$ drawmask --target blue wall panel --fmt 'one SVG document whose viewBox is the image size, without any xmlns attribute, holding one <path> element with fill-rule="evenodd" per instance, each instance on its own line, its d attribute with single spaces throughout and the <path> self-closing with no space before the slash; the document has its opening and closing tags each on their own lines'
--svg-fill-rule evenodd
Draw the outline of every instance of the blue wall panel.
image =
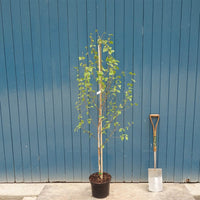
<svg viewBox="0 0 200 200">
<path fill-rule="evenodd" d="M 133 66 L 133 18 L 133 11 L 132 13 L 133 7 L 133 1 L 129 0 L 131 1 L 125 1 L 125 5 L 124 12 L 126 13 L 124 21 L 124 63 L 125 73 L 129 76 L 131 75 L 127 74 L 131 71 L 134 71 Z M 127 134 L 129 135 L 129 139 L 128 141 L 124 141 L 124 160 L 123 179 L 125 181 L 131 181 L 132 179 L 132 172 L 133 168 L 132 164 L 133 162 L 132 158 L 133 158 L 132 152 L 133 140 L 133 136 L 132 132 L 133 130 L 133 126 L 131 126 L 128 131 Z M 124 114 L 124 119 L 130 119 L 130 121 L 133 121 L 133 110 L 131 109 L 127 109 Z M 125 83 L 125 88 L 127 88 L 127 80 L 125 80 L 124 85 Z M 124 126 L 128 125 L 126 121 L 125 122 Z"/>
<path fill-rule="evenodd" d="M 169 1 L 165 0 L 164 2 L 163 0 L 162 13 L 162 33 L 161 37 L 162 37 L 161 43 L 162 49 L 161 53 L 160 74 L 160 113 L 162 116 L 159 123 L 159 143 L 158 150 L 159 148 L 158 157 L 159 164 L 163 169 L 163 178 L 166 179 L 166 173 L 167 175 L 166 166 L 167 146 L 167 137 L 168 109 L 168 102 L 169 82 L 169 69 L 170 65 L 169 61 L 170 55 L 170 44 L 171 32 L 172 14 L 172 1 Z"/>
<path fill-rule="evenodd" d="M 141 150 L 142 144 L 142 133 L 141 135 L 142 129 L 142 120 L 141 122 L 142 114 L 142 105 L 141 103 L 139 104 L 142 100 L 143 72 L 143 67 L 142 69 L 143 61 L 143 50 L 144 36 L 143 32 L 144 18 L 144 6 L 143 1 L 137 0 L 134 1 L 133 16 L 134 14 L 133 21 L 133 32 L 134 30 L 133 37 L 133 63 L 134 71 L 136 74 L 135 78 L 137 84 L 134 85 L 134 96 L 135 102 L 139 102 L 138 103 L 138 105 L 133 111 L 134 130 L 133 133 L 133 147 L 132 145 L 133 151 L 132 149 L 133 155 L 133 159 L 132 163 L 133 167 L 133 181 L 136 182 L 140 181 L 141 171 L 141 160 L 142 148 Z"/>
<path fill-rule="evenodd" d="M 111 172 L 114 182 L 116 179 L 115 180 L 116 174 L 116 163 L 115 144 L 115 140 L 111 140 L 109 141 L 111 142 L 107 143 L 105 151 L 106 151 L 107 159 L 107 164 L 106 169 L 110 174 Z M 114 33 L 115 23 L 115 16 L 114 18 L 115 11 L 114 0 L 110 0 L 112 1 L 106 1 L 106 27 L 105 31 L 108 33 Z"/>
<path fill-rule="evenodd" d="M 101 33 L 113 33 L 115 53 L 115 57 L 120 60 L 119 68 L 127 73 L 131 71 L 136 72 L 134 88 L 134 101 L 139 104 L 132 109 L 126 110 L 120 118 L 120 123 L 125 127 L 127 119 L 133 119 L 134 124 L 128 131 L 129 137 L 128 141 L 121 142 L 117 136 L 107 144 L 104 150 L 104 170 L 112 174 L 113 182 L 147 182 L 147 169 L 153 166 L 152 127 L 149 120 L 149 113 L 160 113 L 160 120 L 158 130 L 158 167 L 162 168 L 164 181 L 169 182 L 183 182 L 187 180 L 194 182 L 200 182 L 200 152 L 199 148 L 200 134 L 200 106 L 199 102 L 200 96 L 200 0 L 56 0 L 42 1 L 20 0 L 0 0 L 0 155 L 0 182 L 36 182 L 59 181 L 75 182 L 88 181 L 89 174 L 98 170 L 97 159 L 97 141 L 82 132 L 74 133 L 74 129 L 78 122 L 75 104 L 78 93 L 75 66 L 79 65 L 78 57 L 82 55 L 85 46 L 89 46 L 89 34 L 93 33 L 94 39 L 97 39 L 95 28 Z M 90 108 L 89 113 L 97 121 L 97 112 Z M 93 133 L 97 132 L 95 127 L 87 126 Z M 126 88 L 127 81 L 124 77 L 122 88 Z M 117 101 L 124 99 L 122 93 Z"/>
<path fill-rule="evenodd" d="M 186 91 L 187 73 L 184 73 L 187 71 L 188 61 L 189 38 L 190 26 L 187 26 L 187 24 L 190 24 L 191 17 L 190 12 L 191 14 L 191 2 L 187 1 L 183 1 L 182 8 L 181 19 L 182 17 L 181 24 L 182 30 L 180 34 L 179 54 L 178 69 L 179 67 L 178 80 L 178 90 L 177 105 L 176 132 L 176 139 L 175 154 L 174 156 L 176 161 L 174 167 L 175 167 L 174 172 L 174 181 L 182 181 L 182 173 L 183 157 L 183 153 L 179 153 L 184 151 L 184 128 L 183 124 L 185 124 L 185 113 L 186 95 Z"/>
</svg>

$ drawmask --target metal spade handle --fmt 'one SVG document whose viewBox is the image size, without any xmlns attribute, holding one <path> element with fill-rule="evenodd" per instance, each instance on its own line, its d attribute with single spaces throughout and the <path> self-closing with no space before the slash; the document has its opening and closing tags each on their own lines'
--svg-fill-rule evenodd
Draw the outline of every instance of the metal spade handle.
<svg viewBox="0 0 200 200">
<path fill-rule="evenodd" d="M 160 115 L 158 114 L 151 114 L 149 115 L 151 123 L 153 127 L 153 144 L 154 158 L 154 168 L 156 168 L 156 159 L 157 145 L 157 135 L 156 135 L 158 123 L 159 123 Z M 152 118 L 154 118 L 152 117 L 157 118 L 157 121 L 155 127 L 152 119 Z"/>
</svg>

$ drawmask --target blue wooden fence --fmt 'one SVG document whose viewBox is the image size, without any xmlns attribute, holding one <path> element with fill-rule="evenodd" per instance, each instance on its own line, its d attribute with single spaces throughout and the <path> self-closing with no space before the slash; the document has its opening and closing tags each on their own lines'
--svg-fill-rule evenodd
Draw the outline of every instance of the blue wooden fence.
<svg viewBox="0 0 200 200">
<path fill-rule="evenodd" d="M 153 166 L 152 129 L 149 119 L 149 113 L 160 113 L 160 121 L 158 131 L 158 167 L 162 167 L 164 181 L 173 182 L 183 182 L 188 179 L 192 182 L 200 182 L 200 49 L 200 0 L 195 0 L 0 0 L 0 182 L 8 182 L 87 181 L 90 173 L 97 171 L 97 145 L 95 140 L 90 139 L 85 135 L 73 131 L 77 123 L 77 113 L 75 109 L 75 102 L 77 98 L 76 73 L 73 67 L 78 65 L 78 57 L 88 42 L 88 35 L 98 29 L 100 33 L 105 32 L 114 34 L 115 57 L 120 60 L 120 68 L 127 72 L 133 70 L 136 74 L 136 83 L 134 93 L 135 100 L 139 105 L 132 110 L 126 111 L 120 120 L 123 124 L 125 119 L 132 119 L 136 123 L 129 131 L 129 141 L 121 142 L 116 138 L 107 145 L 104 151 L 104 169 L 112 175 L 114 182 L 143 182 L 147 181 L 147 169 Z"/>
</svg>

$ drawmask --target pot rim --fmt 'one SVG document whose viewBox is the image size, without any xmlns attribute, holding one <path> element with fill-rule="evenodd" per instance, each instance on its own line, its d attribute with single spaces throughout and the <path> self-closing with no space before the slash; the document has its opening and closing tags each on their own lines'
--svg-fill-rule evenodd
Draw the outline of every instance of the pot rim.
<svg viewBox="0 0 200 200">
<path fill-rule="evenodd" d="M 107 182 L 101 183 L 95 183 L 90 180 L 90 177 L 94 174 L 99 173 L 97 172 L 90 174 L 89 178 L 89 182 L 93 184 L 101 185 L 106 184 L 111 182 L 112 177 L 109 173 L 105 172 L 102 172 L 107 174 L 110 175 L 110 180 L 105 181 Z"/>
</svg>

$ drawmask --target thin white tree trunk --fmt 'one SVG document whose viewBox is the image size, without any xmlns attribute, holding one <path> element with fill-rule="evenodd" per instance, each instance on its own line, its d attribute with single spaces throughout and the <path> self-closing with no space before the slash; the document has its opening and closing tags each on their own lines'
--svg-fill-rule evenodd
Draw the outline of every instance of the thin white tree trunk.
<svg viewBox="0 0 200 200">
<path fill-rule="evenodd" d="M 102 117 L 101 119 L 102 113 L 102 93 L 101 89 L 102 90 L 101 78 L 100 76 L 99 91 L 100 91 L 99 98 L 99 115 L 98 132 L 98 153 L 99 169 L 100 177 L 103 178 L 103 148 L 102 144 L 103 146 L 102 137 Z M 99 44 L 98 47 L 98 63 L 99 71 L 100 73 L 102 69 L 101 65 L 102 55 L 101 44 Z"/>
</svg>

